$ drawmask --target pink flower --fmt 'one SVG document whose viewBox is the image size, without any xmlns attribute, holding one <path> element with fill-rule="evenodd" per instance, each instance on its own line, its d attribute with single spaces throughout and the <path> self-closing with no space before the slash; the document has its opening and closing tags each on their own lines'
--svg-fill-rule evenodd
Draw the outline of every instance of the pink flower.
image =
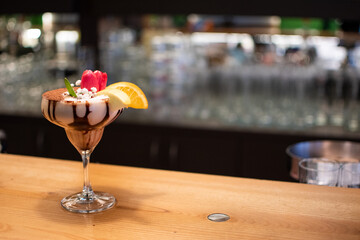
<svg viewBox="0 0 360 240">
<path fill-rule="evenodd" d="M 91 88 L 94 87 L 99 91 L 103 90 L 106 86 L 107 80 L 107 74 L 97 70 L 93 72 L 94 71 L 89 70 L 85 70 L 83 73 L 81 80 L 81 88 L 87 88 L 90 92 L 91 90 Z"/>
<path fill-rule="evenodd" d="M 100 91 L 104 89 L 105 89 L 107 82 L 107 73 L 96 70 L 94 73 L 96 76 L 98 80 L 99 86 L 98 91 Z"/>
</svg>

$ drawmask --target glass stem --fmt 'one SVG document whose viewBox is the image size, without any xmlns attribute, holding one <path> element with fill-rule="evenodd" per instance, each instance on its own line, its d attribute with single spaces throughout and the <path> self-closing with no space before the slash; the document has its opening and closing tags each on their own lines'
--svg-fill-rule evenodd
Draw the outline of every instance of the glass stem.
<svg viewBox="0 0 360 240">
<path fill-rule="evenodd" d="M 94 196 L 94 193 L 91 186 L 89 175 L 89 167 L 91 151 L 87 150 L 83 151 L 81 151 L 81 155 L 83 164 L 84 182 L 82 193 L 84 201 L 85 200 L 92 200 Z"/>
</svg>

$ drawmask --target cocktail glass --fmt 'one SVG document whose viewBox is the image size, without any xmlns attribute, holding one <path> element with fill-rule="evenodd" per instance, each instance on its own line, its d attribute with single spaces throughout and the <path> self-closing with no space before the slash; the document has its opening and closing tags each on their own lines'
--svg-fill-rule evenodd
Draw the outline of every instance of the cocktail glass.
<svg viewBox="0 0 360 240">
<path fill-rule="evenodd" d="M 64 128 L 68 139 L 81 155 L 83 166 L 84 183 L 82 191 L 63 198 L 60 204 L 68 211 L 80 213 L 88 213 L 99 212 L 110 208 L 114 206 L 116 201 L 114 196 L 108 193 L 95 191 L 92 189 L 89 176 L 89 170 L 90 156 L 94 149 L 102 138 L 104 127 L 116 119 L 123 111 L 123 109 L 112 109 L 110 105 L 107 97 L 84 100 L 72 100 L 66 101 L 62 99 L 57 99 L 52 97 L 67 91 L 65 88 L 51 91 L 44 93 L 42 97 L 41 107 L 42 113 L 47 120 L 54 124 Z"/>
</svg>

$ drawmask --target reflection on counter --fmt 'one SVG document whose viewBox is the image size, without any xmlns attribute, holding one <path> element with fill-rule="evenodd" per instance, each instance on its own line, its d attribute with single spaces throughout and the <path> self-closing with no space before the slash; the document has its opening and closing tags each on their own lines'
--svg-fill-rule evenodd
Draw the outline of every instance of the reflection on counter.
<svg viewBox="0 0 360 240">
<path fill-rule="evenodd" d="M 240 17 L 231 19 L 212 16 L 193 15 L 184 17 L 154 16 L 147 15 L 124 19 L 119 17 L 104 17 L 99 20 L 99 55 L 100 69 L 108 73 L 110 83 L 118 81 L 130 81 L 139 85 L 149 97 L 149 111 L 127 114 L 126 120 L 180 124 L 185 123 L 206 124 L 214 124 L 219 127 L 230 126 L 234 127 L 307 131 L 315 128 L 325 128 L 334 127 L 342 129 L 343 133 L 360 133 L 360 72 L 360 53 L 356 39 L 350 43 L 344 41 L 338 33 L 339 29 L 332 29 L 332 32 L 320 30 L 307 22 L 306 30 L 296 29 L 291 31 L 285 28 L 288 20 L 277 17 L 249 18 Z M 1 33 L 0 80 L 0 112 L 6 114 L 27 114 L 40 115 L 40 101 L 42 92 L 54 88 L 63 87 L 63 77 L 67 77 L 72 81 L 79 79 L 81 72 L 87 68 L 93 69 L 95 65 L 95 48 L 79 45 L 80 37 L 77 16 L 47 13 L 41 16 L 41 21 L 27 20 L 25 16 L 2 17 L 0 24 L 4 27 Z"/>
</svg>

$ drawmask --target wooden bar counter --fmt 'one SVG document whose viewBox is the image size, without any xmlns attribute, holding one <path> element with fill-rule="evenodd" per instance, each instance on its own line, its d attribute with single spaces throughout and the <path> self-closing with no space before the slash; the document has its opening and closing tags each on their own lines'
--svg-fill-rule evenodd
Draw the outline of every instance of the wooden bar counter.
<svg viewBox="0 0 360 240">
<path fill-rule="evenodd" d="M 60 206 L 60 199 L 82 189 L 82 162 L 50 159 L 4 154 L 0 154 L 0 239 L 52 240 L 63 239 L 144 239 L 148 240 L 177 239 L 190 239 L 194 240 L 213 239 L 303 239 L 360 239 L 360 190 L 320 186 L 209 175 L 106 165 L 91 163 L 90 168 L 90 176 L 94 190 L 110 192 L 118 199 L 115 207 L 102 213 L 88 214 L 69 213 Z M 207 216 L 213 213 L 224 213 L 230 216 L 229 221 L 215 222 L 208 220 Z"/>
</svg>

